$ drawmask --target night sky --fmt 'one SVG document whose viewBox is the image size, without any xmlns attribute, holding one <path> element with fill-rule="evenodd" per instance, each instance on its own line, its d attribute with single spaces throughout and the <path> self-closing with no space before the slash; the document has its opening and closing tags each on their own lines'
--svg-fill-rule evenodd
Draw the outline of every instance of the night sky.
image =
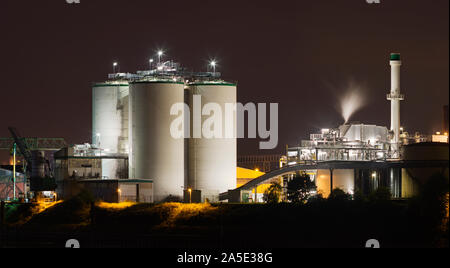
<svg viewBox="0 0 450 268">
<path fill-rule="evenodd" d="M 133 72 L 147 68 L 149 60 L 158 48 L 164 49 L 169 59 L 173 59 L 196 71 L 204 71 L 209 59 L 216 58 L 220 65 L 218 69 L 226 80 L 238 81 L 238 100 L 243 103 L 275 102 L 280 104 L 279 148 L 272 151 L 258 151 L 257 141 L 239 140 L 239 154 L 262 154 L 283 152 L 285 144 L 294 145 L 322 127 L 336 127 L 344 122 L 336 108 L 339 98 L 347 89 L 350 81 L 364 92 L 369 102 L 350 119 L 390 127 L 390 103 L 385 99 L 390 87 L 389 53 L 396 52 L 402 53 L 402 92 L 407 96 L 402 105 L 402 125 L 412 132 L 418 131 L 428 134 L 441 130 L 442 105 L 449 104 L 449 0 L 381 0 L 381 4 L 367 4 L 365 0 L 333 0 L 257 1 L 241 0 L 214 1 L 82 0 L 80 4 L 67 4 L 65 0 L 28 1 L 2 0 L 0 6 L 0 39 L 1 111 L 0 137 L 9 137 L 8 126 L 16 126 L 23 136 L 42 137 L 63 137 L 70 143 L 89 143 L 91 135 L 91 83 L 106 80 L 107 74 L 112 72 L 112 61 L 118 61 L 122 72 Z"/>
</svg>

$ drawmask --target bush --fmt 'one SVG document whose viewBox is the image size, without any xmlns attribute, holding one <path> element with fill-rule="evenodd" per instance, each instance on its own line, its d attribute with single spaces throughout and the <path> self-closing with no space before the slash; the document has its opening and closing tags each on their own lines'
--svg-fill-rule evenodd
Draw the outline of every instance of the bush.
<svg viewBox="0 0 450 268">
<path fill-rule="evenodd" d="M 278 182 L 273 182 L 268 189 L 264 192 L 264 196 L 263 198 L 266 203 L 275 204 L 280 202 L 282 187 Z"/>
<path fill-rule="evenodd" d="M 327 200 L 323 197 L 323 195 L 321 194 L 317 194 L 313 196 L 311 196 L 308 200 L 308 204 L 319 204 Z"/>
<path fill-rule="evenodd" d="M 357 192 L 356 190 L 353 196 L 353 199 L 357 202 L 366 202 L 367 200 L 367 198 L 362 191 L 357 190 Z"/>
<path fill-rule="evenodd" d="M 371 193 L 368 198 L 370 202 L 374 202 L 377 203 L 382 202 L 386 202 L 391 200 L 391 193 L 390 188 L 385 187 L 381 187 Z"/>
<path fill-rule="evenodd" d="M 290 202 L 296 203 L 300 203 L 304 204 L 311 196 L 311 192 L 317 189 L 315 183 L 311 180 L 309 176 L 305 174 L 295 176 L 292 180 L 288 182 L 287 189 L 287 197 Z"/>
<path fill-rule="evenodd" d="M 334 201 L 341 202 L 348 201 L 352 200 L 352 196 L 341 189 L 337 188 L 331 192 L 331 193 L 328 198 L 329 201 Z"/>
<path fill-rule="evenodd" d="M 182 198 L 175 196 L 170 195 L 166 197 L 161 203 L 183 203 L 183 202 Z"/>
</svg>

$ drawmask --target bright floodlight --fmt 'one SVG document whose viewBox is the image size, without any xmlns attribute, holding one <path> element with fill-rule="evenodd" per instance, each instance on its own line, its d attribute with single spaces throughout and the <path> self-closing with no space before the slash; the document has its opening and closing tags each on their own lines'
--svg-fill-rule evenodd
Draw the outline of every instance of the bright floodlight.
<svg viewBox="0 0 450 268">
<path fill-rule="evenodd" d="M 210 63 L 210 65 L 213 69 L 214 76 L 216 72 L 216 68 L 217 62 L 215 60 L 212 60 Z"/>
<path fill-rule="evenodd" d="M 115 61 L 113 64 L 113 73 L 116 74 L 116 68 L 118 65 L 117 61 L 116 63 Z"/>
<path fill-rule="evenodd" d="M 149 61 L 149 66 L 150 64 L 149 68 L 150 66 L 150 70 L 152 70 L 154 60 L 152 57 Z"/>
<path fill-rule="evenodd" d="M 160 49 L 157 53 L 158 55 L 159 63 L 161 63 L 161 57 L 163 56 L 164 52 L 161 50 Z"/>
</svg>

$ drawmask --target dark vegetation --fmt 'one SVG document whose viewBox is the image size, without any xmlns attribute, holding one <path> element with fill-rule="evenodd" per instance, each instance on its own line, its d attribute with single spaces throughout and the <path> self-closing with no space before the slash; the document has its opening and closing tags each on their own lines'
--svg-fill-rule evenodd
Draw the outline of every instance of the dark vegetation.
<svg viewBox="0 0 450 268">
<path fill-rule="evenodd" d="M 387 189 L 381 188 L 367 197 L 356 193 L 353 197 L 338 189 L 333 192 L 327 200 L 319 196 L 311 197 L 306 203 L 232 204 L 189 204 L 169 203 L 157 205 L 147 204 L 136 204 L 121 208 L 107 208 L 94 204 L 91 196 L 84 194 L 48 209 L 24 222 L 20 220 L 33 214 L 33 208 L 23 206 L 7 208 L 7 229 L 2 241 L 3 246 L 18 247 L 63 247 L 66 240 L 74 238 L 78 239 L 84 247 L 148 247 L 253 248 L 308 247 L 363 247 L 368 239 L 378 239 L 383 247 L 448 247 L 448 183 L 448 179 L 437 174 L 429 182 L 418 197 L 407 201 L 391 201 Z"/>
<path fill-rule="evenodd" d="M 275 182 L 270 185 L 270 186 L 264 193 L 264 194 L 263 198 L 266 203 L 273 204 L 279 203 L 281 201 L 282 187 L 280 183 L 276 182 Z"/>
<path fill-rule="evenodd" d="M 311 191 L 315 191 L 317 187 L 316 187 L 315 183 L 311 180 L 309 176 L 305 174 L 300 174 L 302 175 L 295 176 L 292 180 L 288 182 L 287 189 L 287 198 L 290 202 L 295 203 L 306 203 L 306 202 L 311 196 Z"/>
</svg>

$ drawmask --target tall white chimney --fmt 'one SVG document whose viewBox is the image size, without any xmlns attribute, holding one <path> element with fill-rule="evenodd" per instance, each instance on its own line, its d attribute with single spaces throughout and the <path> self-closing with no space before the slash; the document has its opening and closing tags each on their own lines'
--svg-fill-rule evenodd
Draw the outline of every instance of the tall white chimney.
<svg viewBox="0 0 450 268">
<path fill-rule="evenodd" d="M 394 159 L 399 157 L 399 145 L 400 129 L 401 125 L 400 120 L 400 101 L 404 101 L 404 96 L 401 92 L 400 84 L 401 70 L 401 64 L 402 66 L 401 58 L 399 53 L 392 53 L 390 57 L 391 73 L 391 90 L 389 95 L 388 93 L 387 99 L 391 101 L 391 130 L 394 134 L 391 141 L 391 147 L 393 154 Z"/>
</svg>

